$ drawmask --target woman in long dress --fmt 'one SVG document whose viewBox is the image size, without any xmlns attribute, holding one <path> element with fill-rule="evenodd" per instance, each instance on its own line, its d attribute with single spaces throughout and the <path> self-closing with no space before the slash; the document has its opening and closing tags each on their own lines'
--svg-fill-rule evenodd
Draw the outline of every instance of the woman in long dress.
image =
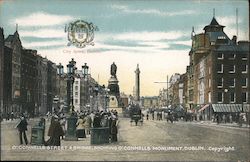
<svg viewBox="0 0 250 162">
<path fill-rule="evenodd" d="M 76 134 L 78 138 L 86 138 L 85 130 L 85 126 L 86 118 L 85 120 L 84 115 L 81 115 L 76 124 Z"/>
</svg>

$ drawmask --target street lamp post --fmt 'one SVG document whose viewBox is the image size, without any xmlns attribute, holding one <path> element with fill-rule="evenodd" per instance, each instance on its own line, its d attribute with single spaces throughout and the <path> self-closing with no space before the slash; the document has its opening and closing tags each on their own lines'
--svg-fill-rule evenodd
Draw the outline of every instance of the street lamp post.
<svg viewBox="0 0 250 162">
<path fill-rule="evenodd" d="M 75 141 L 77 140 L 76 133 L 76 128 L 77 116 L 74 109 L 74 105 L 73 100 L 74 102 L 73 93 L 73 87 L 75 79 L 75 77 L 79 77 L 79 76 L 75 74 L 75 72 L 77 68 L 75 67 L 76 63 L 73 58 L 72 59 L 67 66 L 67 74 L 66 76 L 68 80 L 67 87 L 67 104 L 68 108 L 67 113 L 68 111 L 67 124 L 67 129 L 65 137 L 65 140 L 71 141 Z M 58 73 L 60 77 L 63 73 L 63 67 L 60 63 L 57 67 L 58 69 Z M 86 72 L 89 70 L 87 68 L 83 71 Z M 60 84 L 59 87 L 60 89 Z M 84 73 L 86 74 L 88 73 Z M 86 64 L 85 65 L 86 67 Z"/>
<path fill-rule="evenodd" d="M 95 95 L 96 99 L 95 98 L 96 111 L 98 111 L 98 107 L 99 101 L 98 96 L 99 90 L 99 86 L 97 83 L 94 88 Z"/>
<path fill-rule="evenodd" d="M 85 94 L 84 99 L 85 102 L 84 103 L 86 107 L 87 107 L 87 106 L 89 102 L 89 95 L 88 80 L 89 79 L 88 76 L 89 65 L 88 67 L 86 62 L 83 67 L 82 65 L 82 71 L 84 79 L 84 96 Z"/>
</svg>

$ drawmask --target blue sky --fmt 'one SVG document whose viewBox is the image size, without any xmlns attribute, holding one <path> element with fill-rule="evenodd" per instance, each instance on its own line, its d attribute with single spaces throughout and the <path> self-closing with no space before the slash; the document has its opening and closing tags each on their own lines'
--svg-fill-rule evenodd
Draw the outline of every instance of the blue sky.
<svg viewBox="0 0 250 162">
<path fill-rule="evenodd" d="M 157 95 L 160 88 L 167 87 L 164 85 L 158 85 L 153 82 L 166 80 L 166 75 L 170 76 L 175 73 L 184 73 L 189 61 L 188 54 L 191 43 L 190 36 L 193 25 L 197 34 L 203 32 L 203 27 L 211 22 L 213 15 L 213 7 L 215 10 L 215 17 L 220 24 L 226 26 L 224 30 L 227 35 L 231 38 L 236 34 L 236 22 L 235 11 L 237 7 L 239 11 L 239 34 L 238 36 L 240 40 L 248 40 L 249 9 L 247 0 L 193 0 L 182 0 L 178 1 L 172 0 L 140 0 L 136 1 L 128 0 L 35 0 L 5 0 L 0 2 L 0 26 L 4 27 L 5 32 L 5 36 L 15 33 L 15 25 L 18 24 L 18 29 L 24 48 L 38 49 L 38 53 L 58 64 L 60 62 L 65 66 L 72 57 L 76 58 L 78 69 L 86 62 L 90 65 L 92 76 L 98 80 L 102 84 L 107 85 L 109 77 L 109 69 L 112 62 L 116 62 L 118 69 L 117 73 L 121 90 L 128 94 L 132 94 L 134 83 L 134 73 L 137 63 L 140 65 L 141 73 L 141 95 Z M 79 19 L 94 23 L 100 30 L 95 32 L 95 46 L 91 46 L 81 49 L 67 45 L 67 33 L 63 33 L 65 25 Z"/>
</svg>

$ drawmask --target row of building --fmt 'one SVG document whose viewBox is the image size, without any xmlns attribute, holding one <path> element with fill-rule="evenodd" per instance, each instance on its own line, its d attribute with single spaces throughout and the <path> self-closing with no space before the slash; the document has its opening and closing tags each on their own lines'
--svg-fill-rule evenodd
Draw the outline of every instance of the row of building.
<svg viewBox="0 0 250 162">
<path fill-rule="evenodd" d="M 214 16 L 210 24 L 204 27 L 204 33 L 195 34 L 194 28 L 191 35 L 192 45 L 189 55 L 189 64 L 186 69 L 186 73 L 182 74 L 177 73 L 171 76 L 169 82 L 167 79 L 168 88 L 161 90 L 158 97 L 145 98 L 151 105 L 147 103 L 147 107 L 162 107 L 171 105 L 174 106 L 180 105 L 187 110 L 200 111 L 198 112 L 207 111 L 207 118 L 211 118 L 211 112 L 236 112 L 236 109 L 246 111 L 249 111 L 250 96 L 249 94 L 250 90 L 249 81 L 250 76 L 249 73 L 249 41 L 237 41 L 237 35 L 230 39 L 223 30 L 225 26 L 219 24 Z M 244 110 L 243 108 L 245 104 Z"/>
<path fill-rule="evenodd" d="M 0 110 L 2 114 L 5 114 L 13 112 L 18 114 L 22 112 L 24 113 L 28 113 L 31 115 L 37 115 L 40 113 L 44 114 L 48 111 L 51 111 L 54 97 L 56 90 L 56 84 L 54 81 L 56 78 L 56 71 L 57 73 L 56 65 L 51 61 L 39 55 L 36 50 L 26 49 L 23 47 L 17 30 L 13 35 L 9 35 L 5 40 L 3 28 L 0 28 L 0 92 Z"/>
</svg>

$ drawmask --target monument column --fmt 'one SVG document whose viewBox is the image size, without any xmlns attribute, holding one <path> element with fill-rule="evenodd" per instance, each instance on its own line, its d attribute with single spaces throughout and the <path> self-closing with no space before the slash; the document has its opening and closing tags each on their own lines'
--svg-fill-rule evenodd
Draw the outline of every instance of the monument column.
<svg viewBox="0 0 250 162">
<path fill-rule="evenodd" d="M 137 67 L 135 73 L 135 101 L 140 101 L 140 75 L 139 64 L 137 64 Z"/>
</svg>

